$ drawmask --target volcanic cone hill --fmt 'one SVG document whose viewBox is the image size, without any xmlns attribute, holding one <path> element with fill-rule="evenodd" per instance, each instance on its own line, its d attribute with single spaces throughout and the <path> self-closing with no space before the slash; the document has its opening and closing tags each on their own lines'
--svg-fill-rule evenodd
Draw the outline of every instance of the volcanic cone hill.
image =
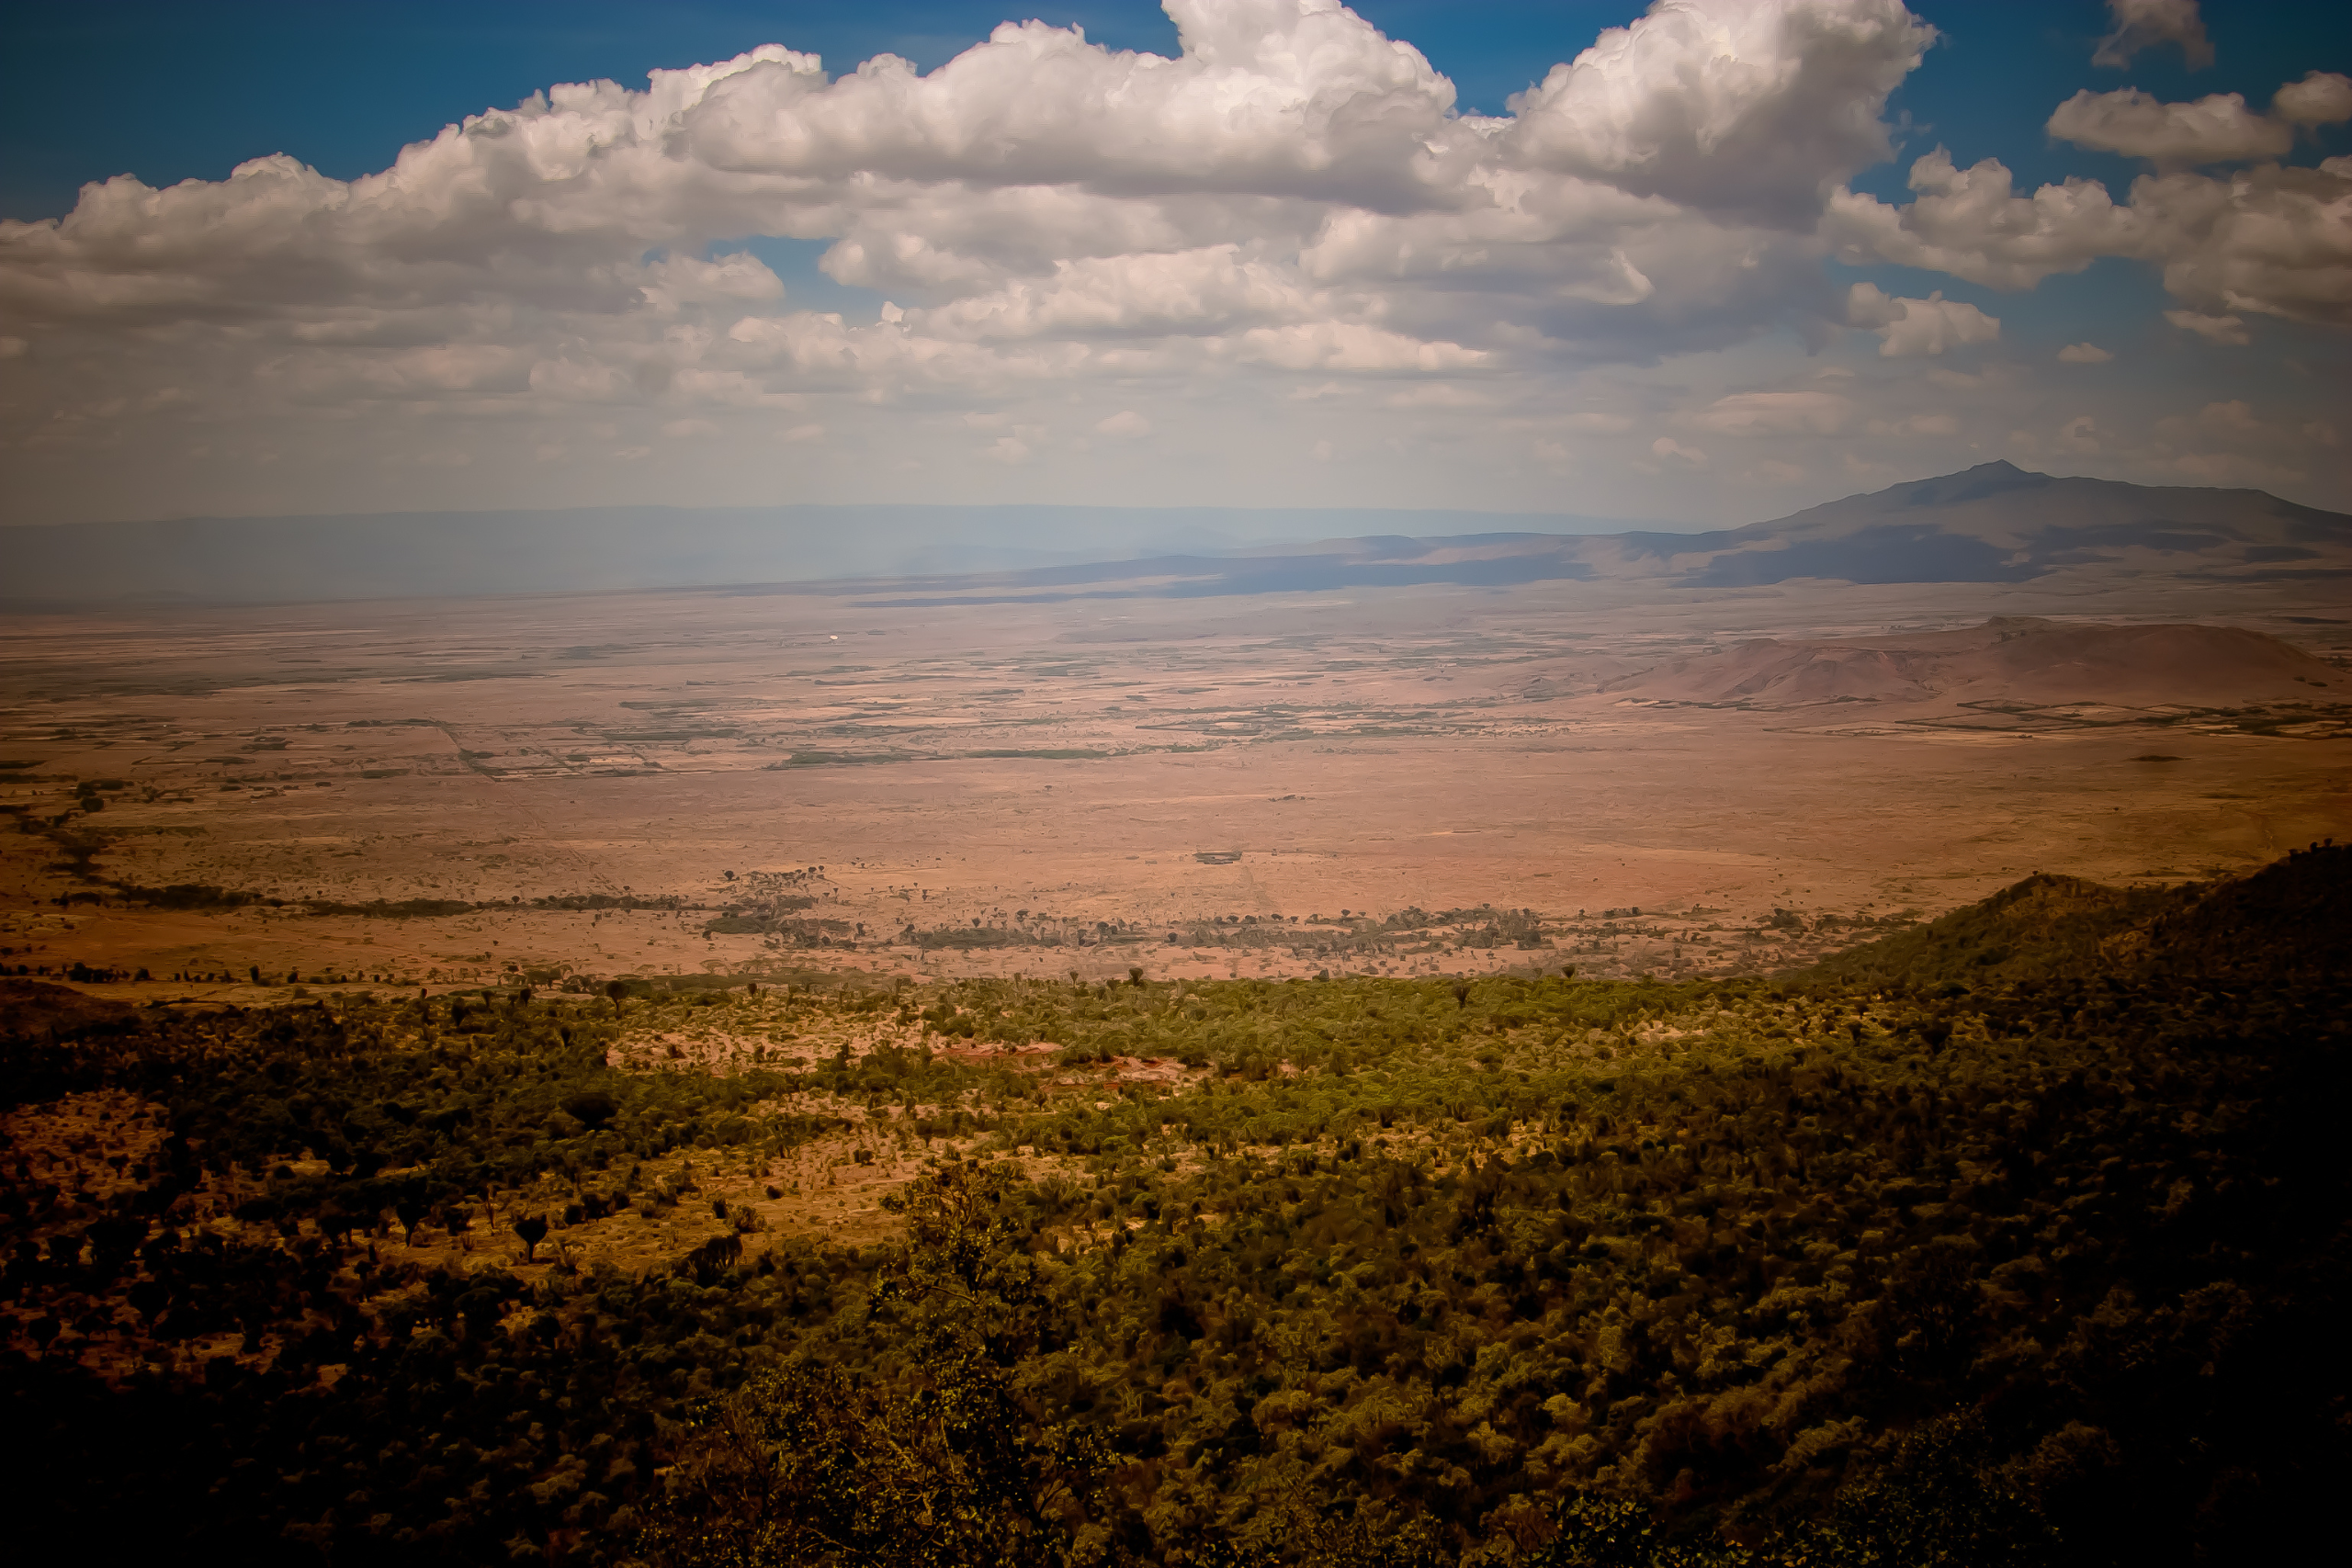
<svg viewBox="0 0 2352 1568">
<path fill-rule="evenodd" d="M 1950 475 L 1898 485 L 1734 530 L 1699 534 L 1630 533 L 1590 542 L 1583 557 L 1605 578 L 1664 577 L 1688 588 L 1736 588 L 1810 579 L 1867 583 L 1965 581 L 2019 582 L 2077 570 L 2188 577 L 2216 581 L 2352 575 L 2352 518 L 2290 503 L 2257 491 L 2131 485 L 2124 482 L 2041 475 L 1997 461 Z"/>
<path fill-rule="evenodd" d="M 1996 617 L 1974 627 L 1891 637 L 1810 640 L 1751 639 L 1723 650 L 1680 660 L 1610 684 L 1605 691 L 1628 697 L 1709 705 L 1792 706 L 1837 702 L 1956 702 L 2100 703 L 2136 706 L 2216 707 L 2245 703 L 2340 702 L 2352 696 L 2352 676 L 2270 636 L 2241 628 L 2185 624 L 2131 626 L 2063 623 L 2030 617 Z"/>
</svg>

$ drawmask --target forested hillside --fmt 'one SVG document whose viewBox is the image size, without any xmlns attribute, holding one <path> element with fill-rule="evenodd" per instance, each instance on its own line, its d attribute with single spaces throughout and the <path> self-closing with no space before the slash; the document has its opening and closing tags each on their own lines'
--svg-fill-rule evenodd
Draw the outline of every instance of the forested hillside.
<svg viewBox="0 0 2352 1568">
<path fill-rule="evenodd" d="M 2329 1526 L 2352 1470 L 2346 1176 L 2334 1133 L 2347 1094 L 2352 850 L 2320 847 L 2220 887 L 2120 891 L 2038 878 L 1950 918 L 1774 980 L 1650 984 L 1515 977 L 1080 984 L 1042 980 L 650 996 L 334 997 L 260 1010 L 42 1013 L 37 988 L 10 1000 L 0 1188 L 6 1462 L 35 1556 L 200 1551 L 283 1563 L 2149 1564 L 2288 1561 Z M 786 1225 L 714 1191 L 780 1202 L 880 1162 L 907 1164 L 883 1240 Z M 649 1265 L 613 1242 L 700 1213 L 700 1242 Z"/>
</svg>

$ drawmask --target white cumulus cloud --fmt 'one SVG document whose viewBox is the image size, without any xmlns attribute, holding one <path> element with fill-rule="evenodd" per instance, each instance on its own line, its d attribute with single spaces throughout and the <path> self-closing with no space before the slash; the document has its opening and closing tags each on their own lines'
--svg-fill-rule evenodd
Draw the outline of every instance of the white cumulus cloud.
<svg viewBox="0 0 2352 1568">
<path fill-rule="evenodd" d="M 2208 313 L 2253 312 L 2315 321 L 2352 324 L 2352 157 L 2331 158 L 2313 169 L 2267 163 L 2221 177 L 2179 169 L 2135 178 L 2127 204 L 2117 204 L 2099 182 L 2071 178 L 2019 197 L 2006 166 L 1990 158 L 1961 171 L 1939 148 L 1915 162 L 1908 179 L 1916 199 L 1900 207 L 1843 190 L 1835 194 L 1822 227 L 1825 239 L 1849 262 L 1885 261 L 1939 271 L 1999 288 L 2028 288 L 2050 276 L 2081 271 L 2101 256 L 2132 257 L 2159 266 L 2167 290 L 2186 307 Z"/>
<path fill-rule="evenodd" d="M 2113 30 L 2101 40 L 2092 58 L 2096 65 L 2121 69 L 2139 53 L 2165 43 L 2177 44 L 2188 65 L 2199 68 L 2212 63 L 2216 55 L 2207 35 L 2197 0 L 2107 0 Z"/>
<path fill-rule="evenodd" d="M 1852 400 L 1838 393 L 1797 390 L 1745 392 L 1726 395 L 1688 416 L 1688 423 L 1697 429 L 1739 437 L 1801 434 L 1827 435 L 1841 432 L 1853 413 Z"/>
<path fill-rule="evenodd" d="M 1630 27 L 1607 29 L 1590 48 L 1511 102 L 1517 116 L 1508 142 L 1527 163 L 1650 196 L 1779 224 L 1806 223 L 1838 177 L 1883 159 L 1889 144 L 1876 111 L 1937 36 L 1897 0 L 1756 0 L 1749 4 L 1662 4 Z"/>
<path fill-rule="evenodd" d="M 1847 324 L 1873 331 L 1882 338 L 1881 355 L 1889 358 L 1942 355 L 1948 347 L 1993 341 L 1999 337 L 2000 321 L 1964 302 L 1945 299 L 1939 290 L 1924 299 L 1889 296 L 1870 283 L 1855 283 L 1849 292 Z"/>
<path fill-rule="evenodd" d="M 2100 94 L 2083 89 L 2054 110 L 2046 127 L 2051 135 L 2086 147 L 2154 161 L 2161 165 L 2182 166 L 2280 157 L 2292 149 L 2293 130 L 2290 124 L 2250 111 L 2241 94 L 2216 94 L 2189 103 L 2166 103 L 2133 87 Z"/>
<path fill-rule="evenodd" d="M 2352 79 L 2343 74 L 2313 70 L 2300 81 L 2281 86 L 2273 96 L 2272 114 L 2281 120 L 2296 126 L 2310 127 L 2339 123 L 2352 118 Z"/>
<path fill-rule="evenodd" d="M 2192 310 L 2175 310 L 2165 312 L 2165 320 L 2175 326 L 2217 344 L 2225 345 L 2244 345 L 2251 341 L 2243 319 L 2233 314 L 2212 315 Z"/>
<path fill-rule="evenodd" d="M 1937 271 L 2001 288 L 2029 288 L 2048 276 L 2081 271 L 2100 255 L 2131 254 L 2139 247 L 2144 224 L 2130 209 L 2118 207 L 2099 181 L 2075 179 L 2041 186 L 2028 197 L 2015 195 L 2010 171 L 1996 159 L 1984 159 L 1964 171 L 1956 167 L 1946 151 L 1940 147 L 1915 161 L 1907 179 L 1916 199 L 1901 208 L 1843 190 L 1834 195 L 1823 231 L 1842 256 L 1856 263 L 1881 260 Z"/>
</svg>

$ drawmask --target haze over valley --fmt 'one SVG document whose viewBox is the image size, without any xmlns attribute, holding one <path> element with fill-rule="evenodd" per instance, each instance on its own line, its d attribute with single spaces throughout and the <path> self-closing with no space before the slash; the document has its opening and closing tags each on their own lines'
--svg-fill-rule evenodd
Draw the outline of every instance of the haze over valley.
<svg viewBox="0 0 2352 1568">
<path fill-rule="evenodd" d="M 1443 929 L 1366 947 L 1384 970 L 1525 965 L 1526 950 L 1470 942 L 1499 909 L 1530 911 L 1588 973 L 1724 974 L 1772 966 L 1788 931 L 1939 912 L 2039 868 L 2121 882 L 2217 874 L 2344 829 L 2352 704 L 2339 585 L 2352 576 L 2352 523 L 2265 498 L 2042 480 L 1998 466 L 1728 536 L 1434 538 L 983 574 L 635 593 L 23 616 L 11 641 L 7 807 L 27 829 L 12 859 L 27 951 L 125 972 L 325 971 L 443 982 L 560 968 L 752 972 L 808 946 L 881 972 L 1025 969 L 1296 974 L 1349 966 L 1358 923 L 1453 911 Z M 820 923 L 722 930 L 749 880 L 824 866 Z M 623 896 L 678 902 L 675 915 L 602 919 L 533 904 Z M 287 907 L 159 910 L 145 891 L 185 885 Z M 472 907 L 437 919 L 323 913 L 418 900 Z M 1814 570 L 1793 578 L 1769 564 L 1802 551 Z"/>
</svg>

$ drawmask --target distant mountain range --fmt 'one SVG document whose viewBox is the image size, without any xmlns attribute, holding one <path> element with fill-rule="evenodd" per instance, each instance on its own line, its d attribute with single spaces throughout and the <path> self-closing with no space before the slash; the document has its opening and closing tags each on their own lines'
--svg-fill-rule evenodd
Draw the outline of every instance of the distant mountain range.
<svg viewBox="0 0 2352 1568">
<path fill-rule="evenodd" d="M 2296 505 L 2257 491 L 2165 487 L 2040 475 L 1997 461 L 1729 530 L 1679 534 L 1602 518 L 1432 512 L 907 506 L 591 510 L 164 522 L 12 528 L 0 535 L 7 570 L 0 598 L 21 604 L 154 599 L 246 602 L 689 587 L 827 593 L 878 607 L 1149 598 L 1174 599 L 1434 584 L 1496 586 L 1572 579 L 1676 590 L 1742 588 L 1806 580 L 1863 583 L 2017 583 L 2077 573 L 2218 582 L 2352 578 L 2352 516 Z M 1353 526 L 1384 530 L 1301 544 L 1242 546 L 1236 541 Z M 1502 522 L 1537 525 L 1507 531 L 1440 532 Z"/>
<path fill-rule="evenodd" d="M 1171 554 L 1213 560 L 1270 539 L 1312 539 L 1334 533 L 1443 535 L 1504 525 L 1546 538 L 1634 526 L 1630 519 L 1447 511 L 868 504 L 733 508 L 616 507 L 528 511 L 211 518 L 0 528 L 0 603 L 261 603 L 754 585 L 920 576 L 923 581 Z"/>
<path fill-rule="evenodd" d="M 1531 531 L 1435 537 L 1369 536 L 1241 551 L 1213 558 L 1177 555 L 992 573 L 826 583 L 821 590 L 880 607 L 1125 598 L 1175 598 L 1419 584 L 1500 585 L 1561 580 L 1620 581 L 1668 590 L 1740 588 L 1806 580 L 1876 584 L 1948 582 L 2016 583 L 2071 572 L 2230 581 L 2352 577 L 2352 516 L 2295 505 L 2258 491 L 2154 487 L 2033 474 L 1999 460 L 1955 474 L 1892 487 L 1734 530 L 1683 533 L 1641 530 L 1568 536 Z"/>
</svg>

